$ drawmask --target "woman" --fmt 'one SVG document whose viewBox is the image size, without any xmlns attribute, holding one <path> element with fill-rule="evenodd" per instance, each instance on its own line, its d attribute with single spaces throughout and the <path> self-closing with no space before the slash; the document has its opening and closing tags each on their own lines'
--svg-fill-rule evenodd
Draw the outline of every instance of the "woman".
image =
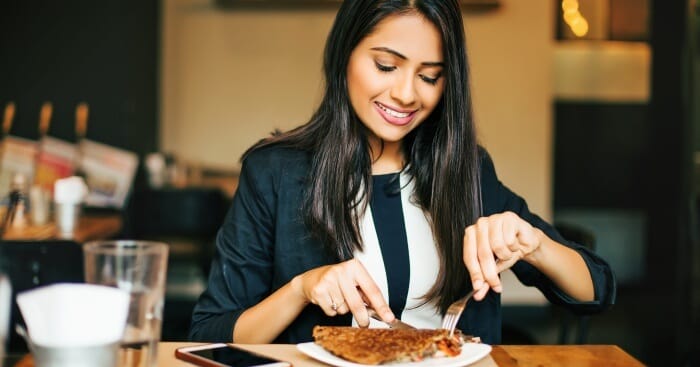
<svg viewBox="0 0 700 367">
<path fill-rule="evenodd" d="M 397 317 L 420 328 L 436 328 L 449 304 L 473 288 L 479 290 L 461 318 L 458 328 L 491 344 L 500 342 L 500 271 L 511 267 L 522 282 L 538 287 L 553 302 L 592 313 L 603 309 L 614 300 L 614 280 L 608 265 L 594 254 L 561 238 L 552 227 L 530 212 L 524 201 L 499 182 L 488 154 L 477 145 L 471 107 L 467 62 L 460 6 L 456 0 L 346 0 L 341 6 L 326 44 L 324 63 L 326 90 L 319 108 L 308 123 L 289 132 L 262 141 L 245 153 L 237 195 L 217 238 L 217 249 L 207 289 L 194 310 L 191 337 L 196 340 L 247 343 L 296 343 L 310 340 L 313 325 L 369 325 L 367 307 L 373 308 L 385 322 Z"/>
</svg>

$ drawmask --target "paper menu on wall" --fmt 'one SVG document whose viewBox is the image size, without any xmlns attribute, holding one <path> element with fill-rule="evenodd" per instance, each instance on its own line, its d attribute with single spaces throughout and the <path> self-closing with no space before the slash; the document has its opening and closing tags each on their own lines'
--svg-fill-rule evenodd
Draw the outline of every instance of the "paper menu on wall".
<svg viewBox="0 0 700 367">
<path fill-rule="evenodd" d="M 35 162 L 37 150 L 37 143 L 31 140 L 14 136 L 6 136 L 2 143 L 2 148 L 0 160 L 0 199 L 4 200 L 8 195 L 12 178 L 15 174 L 19 173 L 25 175 L 27 182 L 31 182 L 34 175 Z"/>
<path fill-rule="evenodd" d="M 122 208 L 130 191 L 138 164 L 138 156 L 132 152 L 85 139 L 81 143 L 82 158 L 81 167 L 85 175 L 89 190 L 85 202 L 87 206 Z"/>
<path fill-rule="evenodd" d="M 40 142 L 34 178 L 34 184 L 39 185 L 51 193 L 53 186 L 56 180 L 68 177 L 74 173 L 77 156 L 77 149 L 75 145 L 65 141 L 47 136 L 43 138 Z"/>
<path fill-rule="evenodd" d="M 85 139 L 82 140 L 80 150 L 73 144 L 51 137 L 44 137 L 40 143 L 31 140 L 8 135 L 3 141 L 0 159 L 0 200 L 7 197 L 13 176 L 18 173 L 25 175 L 27 182 L 40 185 L 51 191 L 56 180 L 75 174 L 79 151 L 82 152 L 79 162 L 90 190 L 84 203 L 88 206 L 122 208 L 131 189 L 138 164 L 138 157 L 135 153 Z"/>
</svg>

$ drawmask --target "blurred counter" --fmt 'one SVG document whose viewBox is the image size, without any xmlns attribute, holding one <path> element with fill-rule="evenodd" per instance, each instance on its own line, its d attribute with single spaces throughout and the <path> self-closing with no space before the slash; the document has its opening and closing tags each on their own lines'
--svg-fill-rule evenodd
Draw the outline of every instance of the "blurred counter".
<svg viewBox="0 0 700 367">
<path fill-rule="evenodd" d="M 122 219 L 120 214 L 85 214 L 79 220 L 78 225 L 72 236 L 68 237 L 61 237 L 54 222 L 39 226 L 29 225 L 21 228 L 9 227 L 1 239 L 15 241 L 35 241 L 58 240 L 71 240 L 80 243 L 86 242 L 92 240 L 107 239 L 115 237 L 122 230 Z"/>
</svg>

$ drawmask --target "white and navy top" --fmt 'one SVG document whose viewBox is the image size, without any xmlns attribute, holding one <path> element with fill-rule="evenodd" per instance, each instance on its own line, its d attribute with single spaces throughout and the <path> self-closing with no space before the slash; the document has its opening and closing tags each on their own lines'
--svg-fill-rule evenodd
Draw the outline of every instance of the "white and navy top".
<svg viewBox="0 0 700 367">
<path fill-rule="evenodd" d="M 355 256 L 365 267 L 380 289 L 396 317 L 403 321 L 420 328 L 435 328 L 440 326 L 441 317 L 434 303 L 425 303 L 422 298 L 434 284 L 437 278 L 439 267 L 439 260 L 435 242 L 430 225 L 423 210 L 410 200 L 414 190 L 413 182 L 407 174 L 393 173 L 373 176 L 372 194 L 365 212 L 361 217 L 360 228 L 363 244 L 363 251 L 356 251 Z M 382 323 L 371 319 L 371 327 L 387 327 Z M 353 326 L 357 324 L 353 318 Z"/>
<path fill-rule="evenodd" d="M 311 166 L 311 152 L 278 145 L 257 149 L 245 158 L 240 174 L 238 187 L 232 205 L 217 236 L 215 253 L 206 290 L 201 296 L 193 312 L 190 336 L 192 340 L 211 342 L 231 342 L 234 326 L 242 313 L 288 283 L 296 276 L 312 269 L 342 261 L 334 251 L 311 235 L 304 221 L 303 202 Z M 414 308 L 420 301 L 420 297 L 433 285 L 439 267 L 433 238 L 426 216 L 408 199 L 414 188 L 403 175 L 392 191 L 391 177 L 376 176 L 368 211 L 362 217 L 361 233 L 365 246 L 363 252 L 355 254 L 372 274 L 396 315 L 405 321 L 420 327 L 435 327 L 441 318 L 430 305 Z M 537 287 L 553 303 L 560 304 L 581 314 L 599 312 L 615 302 L 615 280 L 609 265 L 597 255 L 584 247 L 563 239 L 553 227 L 529 211 L 525 201 L 510 190 L 499 181 L 488 153 L 481 148 L 480 154 L 483 215 L 512 211 L 559 242 L 571 247 L 582 255 L 592 275 L 595 292 L 595 302 L 578 302 L 559 290 L 543 273 L 525 261 L 519 261 L 511 268 L 521 282 Z M 478 336 L 486 343 L 499 344 L 501 337 L 501 315 L 500 294 L 490 291 L 483 300 L 470 305 L 459 320 L 458 327 L 465 333 Z M 327 316 L 318 305 L 309 304 L 276 339 L 276 343 L 298 343 L 311 341 L 313 327 L 317 325 L 352 325 L 352 315 Z M 384 183 L 389 182 L 389 190 L 380 190 Z M 400 189 L 400 195 L 391 195 L 396 189 Z"/>
</svg>

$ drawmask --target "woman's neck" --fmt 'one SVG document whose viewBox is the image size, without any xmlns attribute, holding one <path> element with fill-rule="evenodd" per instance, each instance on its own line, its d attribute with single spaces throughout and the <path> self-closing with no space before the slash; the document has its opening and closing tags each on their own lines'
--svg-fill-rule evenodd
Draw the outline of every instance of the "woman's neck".
<svg viewBox="0 0 700 367">
<path fill-rule="evenodd" d="M 398 172 L 402 170 L 405 162 L 401 142 L 384 142 L 383 148 L 380 141 L 375 142 L 371 142 L 372 165 L 371 166 L 372 174 L 382 174 Z"/>
</svg>

